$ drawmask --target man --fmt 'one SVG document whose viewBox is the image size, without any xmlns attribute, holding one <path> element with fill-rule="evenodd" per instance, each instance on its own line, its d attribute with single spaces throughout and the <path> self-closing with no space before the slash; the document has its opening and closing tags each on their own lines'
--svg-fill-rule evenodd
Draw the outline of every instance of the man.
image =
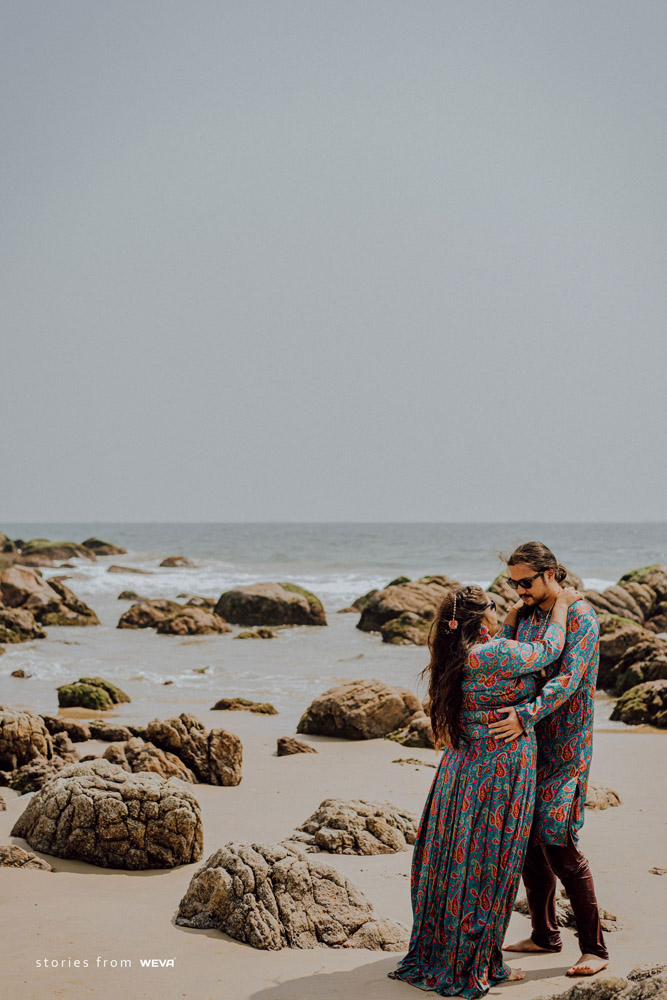
<svg viewBox="0 0 667 1000">
<path fill-rule="evenodd" d="M 546 681 L 535 701 L 498 711 L 507 717 L 488 726 L 496 740 L 511 741 L 534 726 L 537 742 L 537 779 L 534 821 L 523 873 L 532 925 L 532 937 L 503 947 L 510 952 L 559 952 L 563 946 L 555 915 L 556 880 L 561 880 L 573 908 L 581 952 L 579 960 L 567 970 L 567 975 L 593 975 L 608 965 L 608 954 L 603 938 L 593 880 L 588 863 L 577 847 L 577 836 L 584 820 L 584 808 L 592 751 L 592 733 L 595 694 L 599 660 L 599 622 L 592 607 L 580 599 L 568 609 L 566 643 L 561 659 L 550 667 Z M 529 542 L 517 548 L 508 561 L 509 582 L 523 603 L 516 630 L 504 625 L 504 636 L 526 642 L 540 640 L 566 572 L 543 543 Z"/>
</svg>

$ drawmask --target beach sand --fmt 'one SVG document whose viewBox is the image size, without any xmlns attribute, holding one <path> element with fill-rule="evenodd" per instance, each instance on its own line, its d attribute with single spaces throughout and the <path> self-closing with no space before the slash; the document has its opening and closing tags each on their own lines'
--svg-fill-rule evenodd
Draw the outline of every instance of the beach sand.
<svg viewBox="0 0 667 1000">
<path fill-rule="evenodd" d="M 143 1000 L 354 1000 L 413 1000 L 420 995 L 413 987 L 386 978 L 401 954 L 348 949 L 258 951 L 214 931 L 194 931 L 174 925 L 175 910 L 199 864 L 173 870 L 129 873 L 41 855 L 55 867 L 57 873 L 3 868 L 0 875 L 2 983 L 2 1000 L 47 1000 L 60 997 Z M 319 753 L 275 757 L 276 737 L 290 734 L 278 717 L 260 717 L 238 712 L 201 712 L 196 712 L 207 727 L 224 727 L 240 735 L 244 748 L 243 779 L 239 787 L 192 786 L 203 812 L 205 858 L 229 841 L 272 842 L 286 839 L 326 797 L 385 799 L 419 814 L 435 772 L 431 767 L 392 763 L 398 758 L 416 758 L 431 765 L 439 759 L 433 751 L 405 748 L 386 740 L 355 742 L 307 737 Z M 591 863 L 600 904 L 617 916 L 623 929 L 607 936 L 613 974 L 625 975 L 634 965 L 667 960 L 667 877 L 648 873 L 651 867 L 667 868 L 667 771 L 662 762 L 667 744 L 664 733 L 596 732 L 591 780 L 618 791 L 623 805 L 600 812 L 588 811 L 580 843 Z M 409 880 L 411 850 L 397 854 L 366 857 L 320 855 L 361 887 L 380 915 L 411 923 Z M 512 956 L 510 965 L 526 969 L 527 980 L 492 989 L 490 995 L 519 1000 L 560 992 L 573 984 L 563 973 L 579 954 L 573 931 L 563 930 L 564 948 L 560 955 Z M 8 834 L 29 800 L 2 788 L 8 811 L 0 813 L 0 843 L 28 844 Z M 526 936 L 530 925 L 526 917 L 513 914 L 508 937 Z M 43 968 L 44 959 L 88 960 L 88 967 Z M 174 968 L 140 967 L 141 959 L 174 959 Z M 112 715 L 117 722 L 138 721 L 126 705 Z M 103 962 L 131 960 L 131 967 L 105 968 Z M 82 754 L 105 744 L 77 745 Z"/>
</svg>

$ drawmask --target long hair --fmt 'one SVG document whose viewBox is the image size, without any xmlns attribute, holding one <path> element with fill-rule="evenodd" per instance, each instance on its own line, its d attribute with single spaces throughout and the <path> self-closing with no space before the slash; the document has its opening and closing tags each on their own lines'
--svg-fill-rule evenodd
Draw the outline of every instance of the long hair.
<svg viewBox="0 0 667 1000">
<path fill-rule="evenodd" d="M 507 560 L 507 565 L 510 566 L 525 563 L 531 566 L 536 572 L 543 573 L 549 569 L 554 569 L 556 582 L 561 583 L 567 576 L 567 570 L 556 558 L 549 548 L 541 542 L 531 541 L 520 545 Z"/>
<path fill-rule="evenodd" d="M 421 674 L 428 679 L 429 710 L 435 745 L 438 749 L 450 742 L 456 748 L 459 742 L 462 699 L 462 673 L 470 648 L 479 641 L 483 615 L 488 605 L 488 600 L 483 590 L 476 586 L 467 586 L 447 595 L 438 609 L 430 630 L 428 642 L 430 653 L 430 662 Z M 451 629 L 449 623 L 455 617 L 458 627 Z"/>
</svg>

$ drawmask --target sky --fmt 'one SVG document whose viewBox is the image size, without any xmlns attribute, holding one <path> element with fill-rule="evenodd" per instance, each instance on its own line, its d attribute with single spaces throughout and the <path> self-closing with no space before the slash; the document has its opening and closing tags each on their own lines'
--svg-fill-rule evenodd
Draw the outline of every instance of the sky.
<svg viewBox="0 0 667 1000">
<path fill-rule="evenodd" d="M 0 1 L 0 182 L 2 521 L 667 521 L 666 193 L 667 7 L 658 0 L 315 0 L 20 0 Z"/>
</svg>

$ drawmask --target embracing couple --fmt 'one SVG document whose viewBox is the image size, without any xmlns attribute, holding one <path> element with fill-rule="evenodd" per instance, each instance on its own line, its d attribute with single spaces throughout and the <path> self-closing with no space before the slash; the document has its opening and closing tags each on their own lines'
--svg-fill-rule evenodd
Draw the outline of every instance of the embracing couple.
<svg viewBox="0 0 667 1000">
<path fill-rule="evenodd" d="M 434 620 L 429 639 L 430 662 L 425 672 L 429 681 L 430 714 L 436 747 L 445 749 L 425 806 L 414 851 L 411 885 L 414 922 L 408 955 L 389 976 L 444 996 L 482 997 L 492 985 L 525 977 L 502 962 L 503 941 L 522 874 L 533 928 L 530 938 L 503 947 L 512 952 L 560 952 L 562 944 L 555 913 L 556 883 L 561 880 L 573 908 L 581 955 L 567 975 L 594 975 L 609 964 L 589 864 L 577 848 L 591 760 L 594 701 L 599 659 L 599 626 L 596 614 L 577 591 L 560 587 L 567 574 L 546 545 L 531 541 L 517 548 L 508 560 L 508 582 L 519 597 L 500 626 L 492 596 L 472 585 L 446 596 Z"/>
</svg>

